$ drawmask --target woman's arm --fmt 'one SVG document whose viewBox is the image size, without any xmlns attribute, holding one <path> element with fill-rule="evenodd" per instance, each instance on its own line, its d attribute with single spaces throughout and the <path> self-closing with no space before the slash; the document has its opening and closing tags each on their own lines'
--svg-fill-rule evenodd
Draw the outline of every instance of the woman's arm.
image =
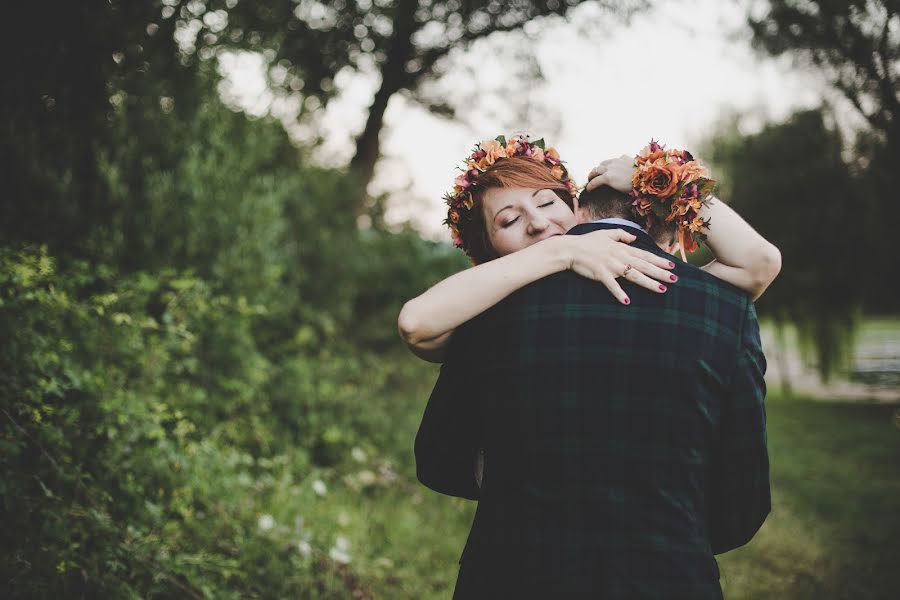
<svg viewBox="0 0 900 600">
<path fill-rule="evenodd" d="M 717 198 L 713 198 L 702 207 L 698 215 L 704 219 L 710 219 L 706 242 L 715 257 L 713 261 L 702 267 L 706 271 L 748 292 L 754 300 L 758 299 L 779 273 L 781 268 L 781 252 L 757 232 L 739 215 L 722 201 Z"/>
<path fill-rule="evenodd" d="M 712 274 L 748 292 L 754 300 L 759 298 L 781 270 L 781 252 L 757 232 L 732 209 L 719 199 L 713 198 L 703 206 L 699 213 L 703 219 L 711 219 L 707 232 L 707 244 L 715 256 L 715 260 L 702 267 Z M 627 193 L 631 190 L 631 180 L 634 169 L 634 158 L 624 155 L 618 158 L 604 161 L 590 172 L 586 189 L 591 190 L 602 185 L 607 185 L 619 191 Z"/>
<path fill-rule="evenodd" d="M 398 327 L 405 344 L 419 357 L 432 362 L 440 362 L 446 345 L 456 328 L 499 302 L 513 292 L 528 284 L 551 274 L 572 268 L 582 275 L 601 282 L 624 304 L 631 302 L 615 279 L 623 274 L 626 263 L 633 265 L 633 274 L 628 276 L 631 281 L 659 293 L 664 291 L 659 282 L 672 283 L 667 269 L 674 267 L 672 263 L 651 253 L 627 245 L 636 237 L 619 229 L 599 231 L 577 236 L 556 236 L 531 245 L 519 251 L 467 269 L 443 280 L 419 296 L 405 303 L 398 318 Z"/>
</svg>

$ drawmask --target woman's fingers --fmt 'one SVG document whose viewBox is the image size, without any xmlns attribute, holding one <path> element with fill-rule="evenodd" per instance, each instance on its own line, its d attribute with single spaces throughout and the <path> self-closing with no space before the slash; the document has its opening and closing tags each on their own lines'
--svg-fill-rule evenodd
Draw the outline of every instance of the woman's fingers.
<svg viewBox="0 0 900 600">
<path fill-rule="evenodd" d="M 675 267 L 675 263 L 671 260 L 657 255 L 651 252 L 629 246 L 627 250 L 634 258 L 643 260 L 663 269 L 671 269 Z"/>
<path fill-rule="evenodd" d="M 626 305 L 630 304 L 630 299 L 618 283 L 614 275 L 607 275 L 601 277 L 598 279 L 610 292 L 619 302 Z"/>
<path fill-rule="evenodd" d="M 604 174 L 600 174 L 589 179 L 589 180 L 585 188 L 586 191 L 591 191 L 595 189 L 604 185 L 609 185 L 609 178 Z"/>
<path fill-rule="evenodd" d="M 607 170 L 607 166 L 611 159 L 603 161 L 598 165 L 592 169 L 588 175 L 588 180 L 592 179 L 603 174 Z"/>
<path fill-rule="evenodd" d="M 667 285 L 676 282 L 678 278 L 665 267 L 661 267 L 656 263 L 646 260 L 642 257 L 634 257 L 629 259 L 632 266 L 643 274 Z"/>
<path fill-rule="evenodd" d="M 609 230 L 601 230 L 597 232 L 614 241 L 622 242 L 627 244 L 633 242 L 637 237 L 633 234 L 629 233 L 622 229 L 611 229 Z"/>
<path fill-rule="evenodd" d="M 641 267 L 633 266 L 633 268 L 623 272 L 623 278 L 624 278 L 635 284 L 657 293 L 663 293 L 667 290 L 667 286 L 659 281 L 648 276 L 641 271 Z M 648 262 L 643 264 L 649 266 Z"/>
</svg>

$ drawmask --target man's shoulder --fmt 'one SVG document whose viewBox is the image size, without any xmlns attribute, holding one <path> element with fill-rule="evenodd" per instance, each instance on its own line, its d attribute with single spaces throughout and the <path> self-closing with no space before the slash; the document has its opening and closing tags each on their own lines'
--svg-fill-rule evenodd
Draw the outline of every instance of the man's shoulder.
<svg viewBox="0 0 900 600">
<path fill-rule="evenodd" d="M 675 272 L 679 278 L 678 283 L 671 287 L 670 290 L 690 290 L 694 292 L 713 297 L 721 301 L 740 306 L 745 306 L 752 304 L 752 300 L 747 292 L 732 284 L 711 274 L 705 270 L 689 263 L 675 259 L 676 265 Z"/>
</svg>

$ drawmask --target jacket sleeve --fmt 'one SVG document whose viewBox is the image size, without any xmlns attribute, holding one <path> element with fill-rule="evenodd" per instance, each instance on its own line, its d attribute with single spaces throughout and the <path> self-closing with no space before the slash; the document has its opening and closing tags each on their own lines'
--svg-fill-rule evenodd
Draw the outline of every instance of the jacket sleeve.
<svg viewBox="0 0 900 600">
<path fill-rule="evenodd" d="M 414 448 L 418 480 L 428 488 L 443 494 L 477 500 L 479 496 L 479 487 L 475 475 L 475 467 L 478 454 L 477 416 L 472 410 L 471 386 L 466 385 L 465 369 L 451 351 L 448 355 L 448 361 L 442 365 L 439 376 L 427 403 L 415 440 Z"/>
<path fill-rule="evenodd" d="M 771 501 L 764 398 L 766 390 L 764 378 L 766 363 L 760 339 L 758 322 L 753 304 L 748 301 L 742 326 L 741 341 L 734 370 L 723 399 L 719 434 L 713 452 L 709 484 L 709 531 L 713 553 L 719 554 L 746 544 L 760 528 L 771 509 Z"/>
</svg>

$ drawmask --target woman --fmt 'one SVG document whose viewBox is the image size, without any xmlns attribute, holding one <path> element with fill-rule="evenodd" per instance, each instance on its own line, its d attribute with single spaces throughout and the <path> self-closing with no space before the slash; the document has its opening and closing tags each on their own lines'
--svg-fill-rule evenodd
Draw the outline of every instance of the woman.
<svg viewBox="0 0 900 600">
<path fill-rule="evenodd" d="M 540 141 L 532 144 L 524 137 L 517 137 L 504 146 L 502 137 L 482 143 L 467 161 L 467 171 L 457 179 L 453 194 L 448 196 L 448 221 L 456 243 L 472 258 L 475 266 L 445 279 L 403 306 L 397 322 L 403 341 L 420 358 L 439 363 L 454 330 L 520 288 L 553 273 L 569 269 L 604 284 L 623 305 L 631 302 L 616 280 L 620 276 L 659 294 L 677 279 L 666 270 L 674 268 L 675 263 L 628 245 L 636 238 L 623 230 L 604 230 L 578 236 L 563 235 L 577 223 L 575 187 L 554 148 L 544 150 Z M 711 223 L 706 242 L 717 259 L 702 268 L 758 298 L 780 271 L 780 253 L 722 201 L 705 203 L 699 215 Z M 623 193 L 632 190 L 633 159 L 625 156 L 605 161 L 591 172 L 587 190 L 605 184 Z"/>
</svg>

